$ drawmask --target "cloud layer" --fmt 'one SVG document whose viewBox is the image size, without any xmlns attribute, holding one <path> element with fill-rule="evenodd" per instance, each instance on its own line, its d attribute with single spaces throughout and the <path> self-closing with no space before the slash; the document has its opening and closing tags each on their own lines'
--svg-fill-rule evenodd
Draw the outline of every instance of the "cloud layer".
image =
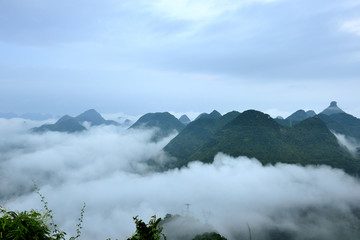
<svg viewBox="0 0 360 240">
<path fill-rule="evenodd" d="M 55 221 L 70 234 L 74 234 L 82 203 L 86 202 L 85 214 L 82 235 L 84 239 L 104 239 L 108 237 L 124 239 L 135 231 L 132 217 L 138 215 L 146 221 L 154 214 L 163 218 L 167 213 L 180 214 L 188 219 L 197 219 L 199 228 L 216 230 L 229 239 L 247 238 L 247 223 L 251 228 L 255 237 L 261 239 L 275 229 L 286 231 L 300 239 L 311 237 L 319 239 L 336 239 L 353 234 L 354 230 L 352 226 L 358 226 L 359 222 L 352 212 L 354 208 L 359 207 L 360 193 L 360 182 L 341 171 L 324 166 L 313 166 L 303 167 L 295 165 L 279 164 L 272 166 L 262 166 L 257 160 L 240 157 L 235 159 L 222 154 L 217 155 L 213 164 L 192 163 L 188 168 L 171 170 L 164 172 L 154 172 L 143 162 L 150 158 L 166 162 L 166 156 L 160 151 L 170 138 L 158 143 L 150 143 L 153 131 L 128 131 L 110 126 L 92 128 L 88 132 L 79 134 L 48 133 L 41 135 L 30 135 L 26 130 L 31 124 L 24 126 L 24 122 L 17 120 L 2 120 L 0 126 L 1 139 L 0 182 L 2 204 L 11 209 L 25 210 L 42 208 L 39 196 L 32 192 L 32 180 L 36 181 L 49 204 L 55 213 Z M 173 236 L 174 225 L 165 225 L 165 232 Z M 331 219 L 342 219 L 335 222 Z M 188 210 L 185 204 L 190 204 Z"/>
<path fill-rule="evenodd" d="M 150 111 L 208 111 L 215 108 L 222 112 L 249 107 L 264 110 L 276 107 L 283 111 L 295 111 L 294 107 L 322 110 L 332 99 L 345 104 L 355 115 L 360 116 L 356 101 L 359 84 L 359 0 L 353 0 L 245 0 L 238 1 L 230 0 L 196 0 L 116 1 L 112 0 L 96 1 L 75 1 L 65 0 L 60 3 L 37 0 L 30 4 L 17 0 L 0 2 L 0 52 L 0 66 L 2 91 L 0 97 L 0 110 L 22 112 L 49 112 L 53 114 L 76 113 L 84 109 L 95 108 L 102 112 L 125 112 L 131 114 L 143 114 Z"/>
</svg>

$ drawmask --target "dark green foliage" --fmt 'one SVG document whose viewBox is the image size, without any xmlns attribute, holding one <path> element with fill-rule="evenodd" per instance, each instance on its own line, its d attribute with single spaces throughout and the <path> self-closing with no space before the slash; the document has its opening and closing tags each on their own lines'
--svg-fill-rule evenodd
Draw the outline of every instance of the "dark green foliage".
<svg viewBox="0 0 360 240">
<path fill-rule="evenodd" d="M 328 115 L 323 114 L 319 114 L 318 117 L 324 122 L 325 122 L 329 129 L 330 129 L 338 133 L 344 134 L 344 135 L 352 137 L 360 141 L 360 119 L 357 118 L 349 114 L 345 113 L 340 113 L 336 114 Z"/>
<path fill-rule="evenodd" d="M 41 194 L 39 189 L 34 182 L 35 191 L 39 195 L 44 206 L 45 213 L 41 213 L 34 210 L 28 211 L 19 212 L 13 211 L 7 211 L 1 207 L 0 211 L 0 239 L 9 240 L 65 240 L 66 233 L 60 230 L 54 222 L 52 210 L 49 209 L 45 197 Z M 76 230 L 77 234 L 75 237 L 71 237 L 70 240 L 75 240 L 80 239 L 81 232 L 84 213 L 85 207 L 85 202 L 81 210 L 81 214 L 79 218 L 79 222 Z"/>
<path fill-rule="evenodd" d="M 214 119 L 221 118 L 222 116 L 218 111 L 214 110 L 209 114 L 207 113 L 203 113 L 198 116 L 195 120 L 197 120 L 201 118 L 207 118 Z"/>
<path fill-rule="evenodd" d="M 295 121 L 292 121 L 287 119 L 283 119 L 278 118 L 274 119 L 277 123 L 281 125 L 286 127 L 290 127 L 295 125 L 299 122 Z"/>
<path fill-rule="evenodd" d="M 156 215 L 152 216 L 148 224 L 144 223 L 143 221 L 138 219 L 138 216 L 134 217 L 134 219 L 136 226 L 136 231 L 134 235 L 130 238 L 127 239 L 130 240 L 158 240 L 162 239 L 166 240 L 166 236 L 162 233 L 163 226 L 160 226 L 161 218 L 156 219 Z"/>
<path fill-rule="evenodd" d="M 178 161 L 167 167 L 179 167 L 183 166 L 187 164 L 190 156 L 201 147 L 219 130 L 239 115 L 239 112 L 234 111 L 226 114 L 220 118 L 201 118 L 192 122 L 187 125 L 185 129 L 181 132 L 165 146 L 164 150 L 171 155 L 177 157 Z"/>
<path fill-rule="evenodd" d="M 306 112 L 303 110 L 298 110 L 285 119 L 278 119 L 280 118 L 274 119 L 274 120 L 281 125 L 288 127 L 291 127 L 297 124 L 302 121 L 315 116 L 316 114 L 315 112 L 311 110 Z"/>
<path fill-rule="evenodd" d="M 200 131 L 190 128 L 196 121 L 188 125 L 186 129 L 169 143 L 164 149 L 173 156 L 178 158 L 178 167 L 186 165 L 189 161 L 199 160 L 203 162 L 209 163 L 213 161 L 214 157 L 219 151 L 230 155 L 234 157 L 242 156 L 253 157 L 259 159 L 263 164 L 280 162 L 287 163 L 295 163 L 304 165 L 313 164 L 325 164 L 334 167 L 343 169 L 347 172 L 353 174 L 360 173 L 360 163 L 342 148 L 339 145 L 335 137 L 321 119 L 317 117 L 309 118 L 290 128 L 282 126 L 268 115 L 254 110 L 249 110 L 240 114 L 231 121 L 221 127 L 217 130 L 212 124 L 214 124 L 214 120 L 207 125 L 202 124 L 213 131 L 207 131 L 205 137 L 199 141 Z"/>
<path fill-rule="evenodd" d="M 163 112 L 165 113 L 150 113 L 146 114 L 139 118 L 139 120 L 134 123 L 130 128 L 137 129 L 143 129 L 158 128 L 159 130 L 156 135 L 154 140 L 157 140 L 163 137 L 165 137 L 169 135 L 175 131 L 181 132 L 185 127 L 185 125 L 179 121 L 176 117 L 167 112 Z"/>
<path fill-rule="evenodd" d="M 211 233 L 206 232 L 208 233 L 204 233 L 200 235 L 198 235 L 194 238 L 192 239 L 195 240 L 227 240 L 226 238 L 215 232 L 209 232 Z"/>
<path fill-rule="evenodd" d="M 311 116 L 307 114 L 308 113 L 303 110 L 300 110 L 296 111 L 296 112 L 292 114 L 288 117 L 286 119 L 293 121 L 297 121 L 299 122 L 304 120 L 310 117 L 311 117 Z"/>
<path fill-rule="evenodd" d="M 31 240 L 29 239 L 40 240 L 61 239 L 63 238 L 57 238 L 57 236 L 53 236 L 49 226 L 47 223 L 47 217 L 42 215 L 34 210 L 28 211 L 30 212 L 25 211 L 21 212 L 7 211 L 1 208 L 0 227 L 0 239 L 9 240 Z"/>
</svg>

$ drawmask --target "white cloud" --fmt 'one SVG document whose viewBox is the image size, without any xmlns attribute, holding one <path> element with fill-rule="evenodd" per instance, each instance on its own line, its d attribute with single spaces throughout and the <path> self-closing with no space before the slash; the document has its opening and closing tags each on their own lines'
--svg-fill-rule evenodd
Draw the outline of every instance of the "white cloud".
<svg viewBox="0 0 360 240">
<path fill-rule="evenodd" d="M 347 21 L 343 23 L 342 24 L 341 26 L 343 30 L 347 31 L 351 33 L 353 33 L 360 36 L 360 18 L 356 19 L 355 19 Z"/>
<path fill-rule="evenodd" d="M 356 155 L 358 150 L 359 148 L 360 150 L 360 143 L 356 141 L 356 139 L 349 137 L 348 137 L 345 135 L 337 133 L 333 131 L 333 133 L 336 137 L 340 145 L 347 149 L 351 154 Z"/>
<path fill-rule="evenodd" d="M 237 11 L 241 7 L 248 4 L 259 2 L 265 2 L 263 3 L 278 1 L 276 0 L 242 0 L 238 1 L 230 0 L 158 0 L 153 3 L 154 9 L 160 12 L 170 18 L 180 20 L 188 20 L 193 21 L 204 20 L 208 20 L 219 16 L 227 13 Z"/>
<path fill-rule="evenodd" d="M 134 230 L 133 216 L 139 215 L 141 219 L 148 220 L 153 213 L 162 218 L 166 213 L 177 214 L 186 214 L 185 202 L 190 204 L 189 214 L 203 223 L 207 222 L 230 240 L 237 239 L 236 234 L 243 230 L 247 233 L 246 227 L 248 222 L 259 240 L 262 239 L 262 230 L 274 227 L 288 230 L 295 234 L 310 233 L 314 239 L 332 239 L 340 234 L 350 234 L 351 230 L 343 231 L 348 225 L 347 220 L 335 223 L 328 220 L 332 217 L 343 217 L 353 224 L 358 221 L 351 213 L 351 208 L 358 205 L 360 198 L 360 182 L 341 171 L 324 166 L 313 166 L 303 167 L 295 165 L 279 164 L 275 166 L 263 166 L 256 160 L 242 157 L 234 158 L 221 154 L 216 155 L 214 164 L 203 164 L 195 161 L 187 168 L 159 173 L 150 171 L 143 161 L 149 158 L 164 158 L 160 150 L 170 139 L 156 144 L 149 142 L 152 132 L 126 131 L 112 127 L 96 127 L 85 133 L 75 134 L 47 133 L 43 135 L 32 135 L 23 131 L 17 131 L 15 126 L 12 131 L 2 134 L 1 146 L 8 146 L 8 157 L 0 162 L 0 191 L 4 200 L 4 195 L 31 188 L 31 179 L 36 180 L 55 214 L 55 219 L 59 226 L 71 235 L 75 230 L 82 203 L 86 204 L 82 235 L 83 239 L 106 239 L 107 237 L 123 239 L 131 235 Z M 41 209 L 41 203 L 37 194 L 24 192 L 7 200 L 6 205 L 9 209 L 28 210 L 32 208 Z M 12 148 L 18 144 L 23 143 L 17 148 Z M 12 145 L 8 143 L 10 138 Z"/>
</svg>

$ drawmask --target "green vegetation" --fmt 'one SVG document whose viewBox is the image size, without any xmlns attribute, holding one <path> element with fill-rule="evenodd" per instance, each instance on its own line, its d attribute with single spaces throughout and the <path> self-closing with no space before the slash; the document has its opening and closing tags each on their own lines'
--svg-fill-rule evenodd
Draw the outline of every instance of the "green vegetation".
<svg viewBox="0 0 360 240">
<path fill-rule="evenodd" d="M 185 127 L 185 125 L 179 121 L 176 117 L 167 112 L 163 112 L 165 113 L 150 113 L 146 114 L 139 118 L 139 120 L 134 123 L 130 128 L 137 129 L 143 129 L 158 128 L 159 130 L 153 140 L 158 140 L 164 137 L 168 136 L 175 131 L 181 132 Z"/>
<path fill-rule="evenodd" d="M 165 146 L 164 150 L 170 154 L 178 159 L 179 161 L 173 163 L 167 167 L 171 168 L 176 167 L 180 167 L 186 164 L 191 155 L 205 144 L 214 134 L 239 115 L 239 112 L 234 111 L 230 112 L 219 118 L 212 118 L 202 117 L 188 124 L 185 129 L 181 132 Z"/>
<path fill-rule="evenodd" d="M 143 221 L 138 219 L 138 216 L 134 217 L 134 219 L 136 226 L 136 231 L 134 235 L 131 237 L 127 239 L 129 240 L 158 240 L 162 239 L 166 240 L 166 236 L 162 233 L 163 227 L 159 225 L 161 221 L 161 218 L 156 219 L 156 215 L 152 216 L 148 224 L 144 223 Z"/>
<path fill-rule="evenodd" d="M 274 119 L 276 122 L 284 126 L 289 127 L 293 126 L 302 121 L 311 117 L 315 116 L 316 114 L 312 111 L 305 112 L 304 110 L 298 110 L 285 119 Z"/>
<path fill-rule="evenodd" d="M 39 240 L 64 239 L 64 235 L 58 234 L 56 232 L 52 231 L 48 223 L 48 215 L 46 214 L 42 215 L 42 214 L 34 210 L 20 212 L 10 211 L 6 211 L 5 209 L 1 209 L 0 226 L 0 239 L 8 240 L 12 239 L 17 240 L 24 240 L 30 239 Z"/>
<path fill-rule="evenodd" d="M 337 113 L 339 114 L 334 114 L 330 115 L 320 114 L 318 115 L 321 120 L 328 126 L 328 128 L 338 133 L 346 135 L 354 138 L 360 141 L 360 119 L 357 118 L 349 114 L 345 113 Z"/>
<path fill-rule="evenodd" d="M 230 155 L 234 157 L 243 156 L 251 158 L 256 158 L 264 164 L 281 162 L 286 163 L 294 163 L 303 165 L 314 164 L 323 164 L 342 169 L 351 174 L 356 174 L 360 173 L 360 162 L 338 144 L 336 137 L 332 134 L 324 122 L 318 117 L 308 118 L 292 127 L 286 127 L 279 124 L 267 114 L 253 110 L 248 110 L 227 121 L 220 122 L 226 115 L 219 119 L 200 119 L 191 123 L 163 149 L 179 161 L 169 167 L 179 167 L 187 165 L 190 161 L 199 160 L 206 163 L 211 163 L 218 152 L 222 152 Z"/>
<path fill-rule="evenodd" d="M 218 111 L 214 110 L 209 114 L 207 113 L 203 113 L 198 116 L 195 120 L 197 120 L 201 118 L 207 118 L 214 119 L 221 118 L 222 116 Z"/>
<path fill-rule="evenodd" d="M 9 240 L 65 240 L 66 233 L 58 228 L 54 221 L 53 214 L 52 210 L 48 208 L 48 203 L 45 199 L 45 197 L 41 194 L 39 189 L 35 183 L 34 185 L 36 193 L 40 196 L 45 211 L 42 213 L 38 211 L 34 210 L 18 212 L 19 211 L 8 211 L 1 207 L 0 210 L 0 239 Z M 69 240 L 76 240 L 80 239 L 83 219 L 85 210 L 85 202 L 81 210 L 81 214 L 78 221 L 76 232 L 77 233 L 75 237 L 70 237 Z"/>
<path fill-rule="evenodd" d="M 0 239 L 3 240 L 65 240 L 66 233 L 59 230 L 53 222 L 52 211 L 47 208 L 47 202 L 44 202 L 46 211 L 44 214 L 34 210 L 20 212 L 12 211 L 7 211 L 1 207 L 0 212 Z M 130 238 L 127 240 L 159 240 L 163 239 L 166 240 L 166 236 L 162 232 L 162 226 L 160 226 L 161 218 L 157 218 L 154 214 L 151 218 L 148 224 L 146 224 L 136 216 L 134 219 L 136 226 L 136 233 Z M 75 240 L 80 239 L 85 205 L 85 203 L 81 211 L 81 215 L 79 219 L 79 223 L 77 225 L 77 236 L 69 238 L 69 240 Z M 42 201 L 44 200 L 41 194 Z"/>
</svg>

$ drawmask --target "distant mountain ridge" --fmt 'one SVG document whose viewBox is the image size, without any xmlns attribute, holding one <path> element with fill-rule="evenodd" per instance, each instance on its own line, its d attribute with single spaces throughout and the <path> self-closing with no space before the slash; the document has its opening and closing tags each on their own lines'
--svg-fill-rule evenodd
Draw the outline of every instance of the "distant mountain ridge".
<svg viewBox="0 0 360 240">
<path fill-rule="evenodd" d="M 313 110 L 305 111 L 301 109 L 295 112 L 285 119 L 278 118 L 274 119 L 264 113 L 254 110 L 248 110 L 241 113 L 234 111 L 221 115 L 216 109 L 210 113 L 202 113 L 193 121 L 187 124 L 190 119 L 185 115 L 179 119 L 167 112 L 159 113 L 148 113 L 139 118 L 129 129 L 157 129 L 153 139 L 156 141 L 175 132 L 179 132 L 163 149 L 171 156 L 177 160 L 167 163 L 166 168 L 172 168 L 186 166 L 189 162 L 197 160 L 210 163 L 218 152 L 223 152 L 235 157 L 240 156 L 255 157 L 264 164 L 281 162 L 288 163 L 293 163 L 305 165 L 310 164 L 323 164 L 342 169 L 349 173 L 360 174 L 360 147 L 357 155 L 352 155 L 340 146 L 333 132 L 339 133 L 355 139 L 360 143 L 360 119 L 346 113 L 338 107 L 334 100 L 327 109 L 317 115 Z M 52 131 L 69 132 L 80 132 L 86 130 L 83 123 L 88 122 L 91 126 L 106 125 L 119 125 L 118 122 L 106 120 L 98 113 L 93 108 L 75 117 L 65 115 L 54 124 L 46 124 L 32 130 L 36 132 Z"/>
<path fill-rule="evenodd" d="M 222 116 L 218 111 L 214 110 L 209 114 L 207 113 L 203 113 L 198 116 L 195 120 L 198 120 L 200 118 L 205 118 L 216 119 L 221 117 Z"/>
<path fill-rule="evenodd" d="M 161 112 L 163 113 L 156 112 L 158 113 L 148 113 L 140 117 L 130 128 L 131 129 L 146 129 L 157 128 L 158 130 L 154 139 L 155 140 L 165 137 L 169 135 L 175 131 L 180 132 L 185 128 L 185 125 L 179 121 L 176 117 L 171 114 L 167 112 Z"/>
<path fill-rule="evenodd" d="M 182 132 L 181 132 L 164 147 L 164 150 L 172 155 L 181 159 L 186 159 L 190 157 L 193 153 L 195 151 L 199 148 L 214 134 L 237 116 L 239 112 L 234 111 L 224 115 L 220 118 L 209 118 L 203 117 L 199 118 L 188 124 Z"/>
<path fill-rule="evenodd" d="M 342 168 L 348 172 L 360 172 L 360 163 L 351 157 L 338 143 L 336 137 L 332 134 L 324 123 L 318 117 L 309 118 L 291 128 L 287 128 L 280 125 L 267 115 L 260 112 L 252 111 L 247 111 L 239 115 L 239 116 L 214 135 L 199 149 L 191 156 L 191 160 L 199 160 L 205 162 L 211 162 L 216 153 L 221 152 L 228 154 L 235 157 L 241 156 L 254 157 L 264 164 L 281 162 L 286 163 L 295 163 L 304 165 L 313 164 L 325 164 L 333 167 Z"/>
<path fill-rule="evenodd" d="M 92 125 L 90 126 L 108 125 L 114 125 L 116 126 L 121 125 L 117 122 L 112 120 L 105 120 L 96 110 L 92 109 L 90 109 L 75 117 L 75 119 L 82 123 L 87 122 L 88 122 Z"/>
<path fill-rule="evenodd" d="M 300 109 L 289 116 L 285 119 L 278 118 L 274 119 L 281 125 L 290 127 L 297 124 L 298 123 L 311 117 L 313 117 L 317 114 L 312 110 L 310 110 L 305 112 L 304 110 Z"/>
<path fill-rule="evenodd" d="M 189 124 L 191 121 L 188 117 L 188 116 L 184 114 L 185 115 L 182 115 L 179 119 L 179 121 L 185 125 Z"/>
<path fill-rule="evenodd" d="M 336 114 L 327 115 L 325 114 L 319 114 L 318 117 L 327 125 L 329 129 L 337 133 L 339 133 L 355 139 L 360 142 L 360 119 L 357 118 L 349 114 L 345 113 L 338 113 Z"/>
<path fill-rule="evenodd" d="M 299 110 L 284 120 L 289 121 L 297 122 L 289 126 L 279 123 L 282 119 L 272 119 L 269 115 L 253 110 L 249 110 L 242 113 L 234 112 L 226 114 L 222 117 L 230 116 L 227 121 L 219 119 L 198 119 L 189 124 L 189 125 L 164 147 L 164 151 L 177 159 L 169 163 L 166 167 L 170 168 L 186 166 L 190 161 L 199 160 L 203 162 L 212 162 L 216 153 L 223 152 L 235 157 L 240 156 L 254 157 L 260 160 L 263 164 L 280 162 L 289 163 L 295 163 L 304 165 L 313 164 L 323 164 L 338 168 L 344 169 L 346 172 L 356 174 L 360 173 L 360 161 L 340 146 L 336 138 L 330 131 L 331 130 L 347 135 L 357 137 L 360 132 L 360 120 L 346 113 L 335 113 L 330 115 L 320 114 L 315 116 L 313 111 L 309 111 Z"/>
<path fill-rule="evenodd" d="M 59 119 L 56 123 L 52 124 L 45 124 L 39 127 L 31 129 L 34 132 L 44 132 L 49 131 L 66 132 L 70 133 L 79 132 L 86 130 L 86 128 L 82 125 L 86 122 L 90 123 L 91 126 L 108 125 L 113 125 L 117 126 L 120 124 L 111 120 L 105 120 L 95 109 L 90 109 L 81 114 L 76 117 L 72 117 L 68 115 L 65 115 Z"/>
<path fill-rule="evenodd" d="M 52 124 L 45 124 L 39 127 L 38 127 L 31 129 L 33 132 L 37 132 L 38 133 L 50 131 L 63 132 L 71 133 L 80 132 L 86 130 L 86 128 L 78 122 L 75 118 L 68 115 L 65 115 L 59 119 L 56 123 Z"/>
</svg>

